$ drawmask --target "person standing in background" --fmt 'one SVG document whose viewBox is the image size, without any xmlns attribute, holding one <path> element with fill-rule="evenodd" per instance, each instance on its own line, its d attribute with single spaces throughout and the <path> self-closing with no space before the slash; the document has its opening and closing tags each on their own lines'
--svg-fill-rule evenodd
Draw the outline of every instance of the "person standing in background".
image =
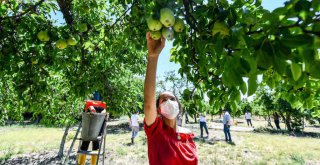
<svg viewBox="0 0 320 165">
<path fill-rule="evenodd" d="M 199 137 L 203 138 L 203 129 L 204 127 L 207 135 L 208 138 L 209 136 L 208 129 L 206 123 L 206 115 L 205 115 L 202 113 L 200 113 L 199 118 L 200 122 L 200 126 L 201 136 Z"/>
<path fill-rule="evenodd" d="M 231 118 L 229 113 L 228 110 L 224 109 L 223 119 L 223 123 L 224 127 L 223 128 L 225 136 L 225 140 L 228 142 L 231 142 L 232 141 L 230 132 Z"/>
<path fill-rule="evenodd" d="M 252 122 L 251 119 L 252 121 L 251 113 L 248 111 L 246 111 L 245 115 L 244 115 L 247 122 L 248 127 L 250 123 L 251 127 L 254 127 L 252 126 Z"/>
<path fill-rule="evenodd" d="M 136 113 L 131 115 L 130 121 L 130 125 L 132 130 L 131 143 L 132 144 L 134 144 L 134 140 L 135 138 L 138 134 L 139 130 L 139 112 L 137 111 Z"/>
</svg>

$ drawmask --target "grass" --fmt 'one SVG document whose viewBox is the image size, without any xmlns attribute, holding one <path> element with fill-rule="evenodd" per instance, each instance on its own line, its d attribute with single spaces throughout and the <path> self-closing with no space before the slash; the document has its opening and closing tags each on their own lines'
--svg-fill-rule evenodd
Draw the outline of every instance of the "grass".
<svg viewBox="0 0 320 165">
<path fill-rule="evenodd" d="M 303 137 L 296 137 L 285 135 L 277 134 L 246 132 L 231 132 L 234 143 L 230 144 L 223 141 L 224 137 L 222 130 L 216 130 L 210 129 L 210 139 L 214 143 L 209 143 L 200 139 L 195 140 L 197 145 L 199 160 L 199 164 L 257 164 L 261 165 L 278 164 L 320 164 L 320 142 L 319 138 Z M 0 127 L 0 159 L 7 159 L 18 154 L 37 152 L 45 150 L 57 150 L 64 130 L 60 128 L 45 128 L 33 126 L 26 128 L 16 126 L 14 127 Z M 106 138 L 107 158 L 106 162 L 109 164 L 148 164 L 147 148 L 147 144 L 144 131 L 140 131 L 134 145 L 130 144 L 131 131 L 123 124 L 118 124 L 127 120 L 121 121 L 113 121 L 108 124 L 108 134 Z M 76 131 L 72 129 L 67 138 L 68 142 L 65 149 L 67 150 Z M 194 127 L 195 136 L 199 136 L 199 129 Z"/>
<path fill-rule="evenodd" d="M 24 127 L 20 126 L 12 126 L 8 127 L 0 127 L 0 160 L 5 160 L 9 158 L 14 155 L 21 154 L 37 152 L 56 149 L 59 145 L 64 130 L 60 128 L 48 128 L 33 126 Z"/>
</svg>

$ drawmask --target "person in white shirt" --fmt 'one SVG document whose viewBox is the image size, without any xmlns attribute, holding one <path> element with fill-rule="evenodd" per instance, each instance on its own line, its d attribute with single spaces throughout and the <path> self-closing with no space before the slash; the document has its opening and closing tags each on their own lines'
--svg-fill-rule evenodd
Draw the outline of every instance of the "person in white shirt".
<svg viewBox="0 0 320 165">
<path fill-rule="evenodd" d="M 251 115 L 251 113 L 247 111 L 246 111 L 245 115 L 244 115 L 247 122 L 248 127 L 250 123 L 251 127 L 254 127 L 252 125 L 251 118 L 252 120 Z"/>
<path fill-rule="evenodd" d="M 130 119 L 130 126 L 132 130 L 132 132 L 131 143 L 134 144 L 134 138 L 138 135 L 139 129 L 139 112 L 137 111 L 134 115 L 133 113 Z"/>
<path fill-rule="evenodd" d="M 230 142 L 232 141 L 230 131 L 231 118 L 229 113 L 228 110 L 224 109 L 223 122 L 224 128 L 223 126 L 225 137 L 225 139 L 228 143 L 228 141 Z"/>
<path fill-rule="evenodd" d="M 201 136 L 199 137 L 203 138 L 203 129 L 204 127 L 207 135 L 208 138 L 209 136 L 208 129 L 206 123 L 206 115 L 205 115 L 201 113 L 199 115 L 200 122 L 200 126 Z"/>
</svg>

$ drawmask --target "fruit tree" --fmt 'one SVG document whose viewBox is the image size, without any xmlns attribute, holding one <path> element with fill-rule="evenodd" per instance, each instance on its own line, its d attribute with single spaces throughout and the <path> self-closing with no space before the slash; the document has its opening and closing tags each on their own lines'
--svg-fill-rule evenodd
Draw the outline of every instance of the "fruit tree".
<svg viewBox="0 0 320 165">
<path fill-rule="evenodd" d="M 162 35 L 173 43 L 170 60 L 181 64 L 180 75 L 187 78 L 199 92 L 197 99 L 202 100 L 206 94 L 212 107 L 217 110 L 227 104 L 234 110 L 242 95 L 253 95 L 259 85 L 266 85 L 258 83 L 257 78 L 259 74 L 271 89 L 281 86 L 290 91 L 281 93 L 288 102 L 297 102 L 303 108 L 316 108 L 314 115 L 320 115 L 319 102 L 315 99 L 319 97 L 320 59 L 319 49 L 320 45 L 320 1 L 302 0 L 289 0 L 283 6 L 271 11 L 265 10 L 261 5 L 261 0 L 210 0 L 206 1 L 198 0 L 102 0 L 98 1 L 62 0 L 15 1 L 11 0 L 0 0 L 0 6 L 0 107 L 2 121 L 6 113 L 12 113 L 14 117 L 20 118 L 19 111 L 33 111 L 37 114 L 47 112 L 48 118 L 67 118 L 72 114 L 64 109 L 76 109 L 82 106 L 80 102 L 87 98 L 92 91 L 99 91 L 110 105 L 112 111 L 117 114 L 129 113 L 131 104 L 141 108 L 141 75 L 144 75 L 146 62 L 145 33 L 152 30 L 152 37 L 157 40 Z M 243 78 L 248 78 L 247 84 Z M 54 15 L 61 13 L 61 17 Z"/>
</svg>

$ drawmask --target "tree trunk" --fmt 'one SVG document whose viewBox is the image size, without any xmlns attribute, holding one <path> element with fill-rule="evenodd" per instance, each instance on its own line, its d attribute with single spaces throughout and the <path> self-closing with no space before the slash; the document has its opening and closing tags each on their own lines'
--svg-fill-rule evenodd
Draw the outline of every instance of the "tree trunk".
<svg viewBox="0 0 320 165">
<path fill-rule="evenodd" d="M 302 117 L 302 131 L 304 131 L 305 127 L 305 117 Z"/>
<path fill-rule="evenodd" d="M 194 116 L 195 123 L 197 123 L 197 115 L 195 113 Z"/>
<path fill-rule="evenodd" d="M 186 110 L 186 107 L 184 107 L 182 111 L 182 127 L 185 127 L 186 123 L 186 112 L 185 114 Z"/>
<path fill-rule="evenodd" d="M 271 119 L 269 114 L 268 116 L 268 126 L 270 126 L 273 130 L 273 127 L 271 123 Z"/>
<path fill-rule="evenodd" d="M 290 124 L 291 120 L 290 115 L 288 112 L 286 115 L 286 122 L 285 120 L 286 124 L 286 125 L 288 129 L 288 131 L 292 131 L 291 122 Z"/>
<path fill-rule="evenodd" d="M 69 124 L 66 128 L 60 144 L 59 152 L 58 153 L 58 157 L 61 157 L 59 158 L 63 157 L 64 147 L 67 135 L 68 135 L 68 132 L 70 128 L 70 126 Z"/>
<path fill-rule="evenodd" d="M 292 131 L 291 125 L 290 122 L 291 118 L 290 120 L 290 114 L 288 113 L 286 113 L 286 118 L 283 113 L 280 112 L 280 114 L 284 121 L 288 131 Z"/>
</svg>

